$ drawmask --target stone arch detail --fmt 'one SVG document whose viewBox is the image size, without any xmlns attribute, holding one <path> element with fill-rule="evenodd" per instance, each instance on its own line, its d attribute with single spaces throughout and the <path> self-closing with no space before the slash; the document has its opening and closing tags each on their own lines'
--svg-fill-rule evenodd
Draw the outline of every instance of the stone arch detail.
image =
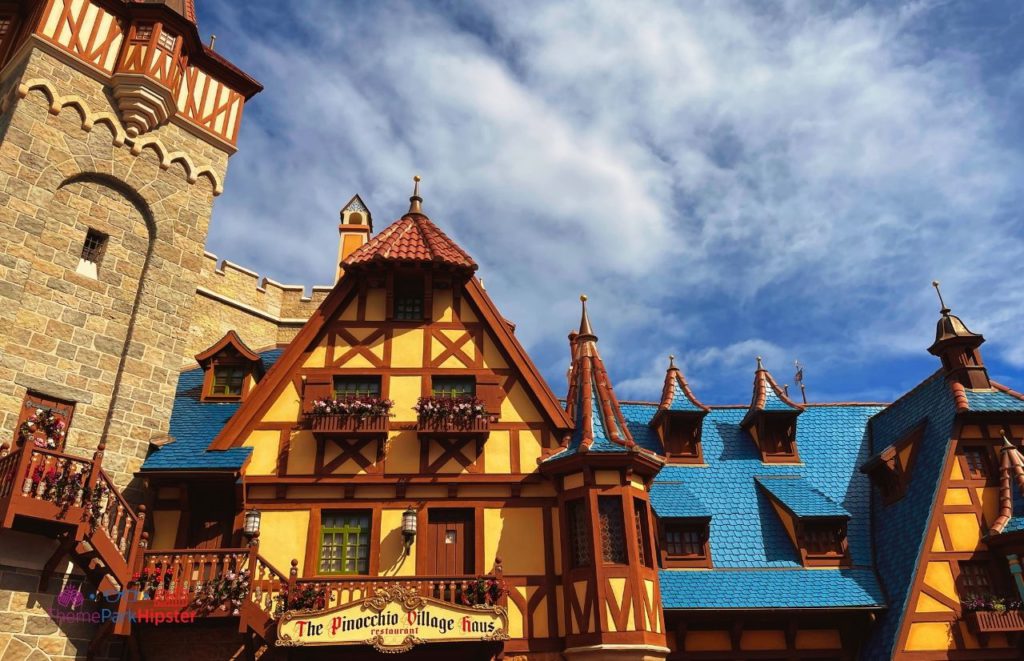
<svg viewBox="0 0 1024 661">
<path fill-rule="evenodd" d="M 184 169 L 186 181 L 190 184 L 196 184 L 200 176 L 208 178 L 213 190 L 213 195 L 218 196 L 223 192 L 223 185 L 219 176 L 210 165 L 197 166 L 194 160 L 183 151 L 173 151 L 167 148 L 159 138 L 151 136 L 133 140 L 128 137 L 116 116 L 110 112 L 93 112 L 85 100 L 76 95 L 61 96 L 50 82 L 39 78 L 26 80 L 17 86 L 16 93 L 18 98 L 25 99 L 31 91 L 40 91 L 47 101 L 49 114 L 58 115 L 64 107 L 72 107 L 81 118 L 81 129 L 86 132 L 90 132 L 95 124 L 100 123 L 106 124 L 112 133 L 112 144 L 117 147 L 129 146 L 131 155 L 139 156 L 145 148 L 150 147 L 157 156 L 161 169 L 168 170 L 172 163 L 180 162 Z M 6 98 L 2 106 L 8 105 Z"/>
</svg>

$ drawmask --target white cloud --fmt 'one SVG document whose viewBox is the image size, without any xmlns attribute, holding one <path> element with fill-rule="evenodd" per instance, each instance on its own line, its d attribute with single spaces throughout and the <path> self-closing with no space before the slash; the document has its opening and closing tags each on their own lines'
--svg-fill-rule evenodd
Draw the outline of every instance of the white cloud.
<svg viewBox="0 0 1024 661">
<path fill-rule="evenodd" d="M 488 288 L 560 393 L 565 360 L 565 333 L 578 320 L 577 293 L 590 293 L 603 354 L 623 398 L 657 398 L 665 352 L 687 357 L 690 380 L 737 401 L 746 399 L 753 358 L 759 351 L 780 367 L 813 355 L 823 379 L 837 380 L 849 364 L 917 352 L 927 346 L 936 311 L 926 283 L 939 276 L 967 321 L 984 329 L 1011 361 L 1024 365 L 1024 346 L 1013 331 L 1024 296 L 1008 277 L 1024 245 L 1008 211 L 1019 210 L 1020 152 L 1000 140 L 998 100 L 989 96 L 971 59 L 950 50 L 931 55 L 908 29 L 931 9 L 920 1 L 887 10 L 865 7 L 817 12 L 805 3 L 788 3 L 769 11 L 738 2 L 636 3 L 486 3 L 459 7 L 454 17 L 422 3 L 379 3 L 354 7 L 320 3 L 253 3 L 244 26 L 217 26 L 230 56 L 268 86 L 247 111 L 240 154 L 233 158 L 227 192 L 216 208 L 211 249 L 281 279 L 311 283 L 331 277 L 337 208 L 354 192 L 363 193 L 379 229 L 403 211 L 412 173 L 422 173 L 426 211 L 478 260 Z M 276 25 L 285 10 L 295 24 L 263 40 L 246 38 L 246 31 Z M 212 7 L 220 24 L 240 10 L 225 4 Z"/>
</svg>

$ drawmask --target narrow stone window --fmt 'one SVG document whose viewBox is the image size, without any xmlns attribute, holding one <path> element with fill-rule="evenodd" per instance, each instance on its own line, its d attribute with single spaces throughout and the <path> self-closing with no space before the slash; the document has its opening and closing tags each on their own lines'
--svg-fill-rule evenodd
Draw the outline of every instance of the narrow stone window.
<svg viewBox="0 0 1024 661">
<path fill-rule="evenodd" d="M 98 277 L 98 268 L 102 261 L 105 252 L 109 236 L 97 230 L 90 228 L 87 232 L 81 252 L 79 265 L 76 271 L 80 274 L 94 279 Z"/>
</svg>

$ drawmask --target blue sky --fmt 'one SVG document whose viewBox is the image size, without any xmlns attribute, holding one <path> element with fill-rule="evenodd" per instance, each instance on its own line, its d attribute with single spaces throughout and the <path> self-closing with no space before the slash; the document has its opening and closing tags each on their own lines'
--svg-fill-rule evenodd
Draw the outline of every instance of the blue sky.
<svg viewBox="0 0 1024 661">
<path fill-rule="evenodd" d="M 478 261 L 484 283 L 557 393 L 565 391 L 566 333 L 578 323 L 578 294 L 589 294 L 594 325 L 620 399 L 657 399 L 669 353 L 676 354 L 699 397 L 709 404 L 749 401 L 755 357 L 760 354 L 780 382 L 792 382 L 793 359 L 802 360 L 810 401 L 889 401 L 918 382 L 939 366 L 928 353 L 939 308 L 929 281 L 938 278 L 955 313 L 988 339 L 982 351 L 994 379 L 1024 388 L 1023 291 L 1018 282 L 1024 250 L 1024 130 L 1021 109 L 1024 98 L 1024 7 L 1018 2 L 659 2 L 312 2 L 198 0 L 200 31 L 218 34 L 217 49 L 267 87 L 246 107 L 238 153 L 230 162 L 226 191 L 216 202 L 208 249 L 283 283 L 328 284 L 333 277 L 338 209 L 355 192 L 362 194 L 380 230 L 406 210 L 412 173 L 423 175 L 424 210 Z"/>
</svg>

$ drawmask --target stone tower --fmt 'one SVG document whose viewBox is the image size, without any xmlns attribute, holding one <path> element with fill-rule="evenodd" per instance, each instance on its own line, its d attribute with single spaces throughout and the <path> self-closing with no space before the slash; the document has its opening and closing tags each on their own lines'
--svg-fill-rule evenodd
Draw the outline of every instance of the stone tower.
<svg viewBox="0 0 1024 661">
<path fill-rule="evenodd" d="M 204 261 L 204 248 L 214 197 L 220 194 L 228 160 L 234 151 L 244 104 L 262 87 L 200 41 L 192 0 L 27 0 L 0 4 L 0 396 L 0 434 L 6 442 L 15 436 L 24 412 L 40 403 L 61 406 L 71 418 L 65 451 L 88 458 L 101 441 L 107 446 L 102 467 L 124 488 L 145 457 L 151 441 L 166 435 L 178 371 L 185 355 L 191 305 Z"/>
</svg>

